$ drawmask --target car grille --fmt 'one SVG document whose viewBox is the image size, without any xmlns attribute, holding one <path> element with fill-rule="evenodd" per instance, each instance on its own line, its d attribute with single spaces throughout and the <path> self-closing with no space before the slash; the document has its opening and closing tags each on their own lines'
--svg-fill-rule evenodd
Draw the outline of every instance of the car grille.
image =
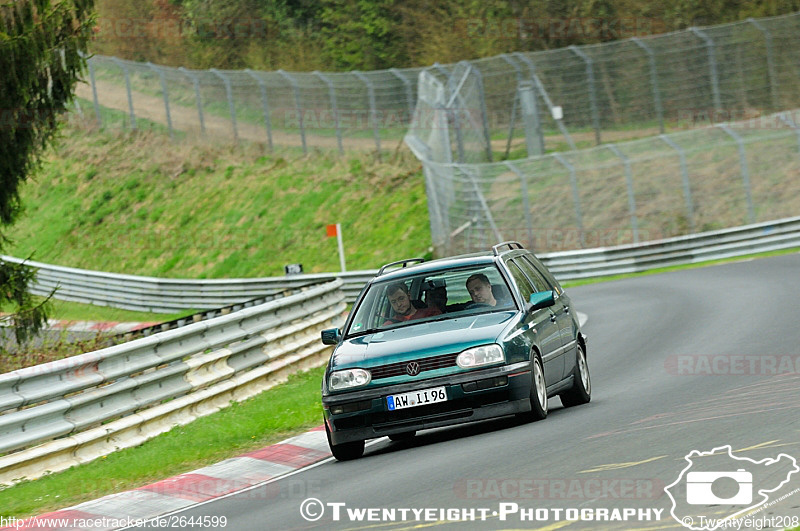
<svg viewBox="0 0 800 531">
<path fill-rule="evenodd" d="M 421 372 L 439 369 L 456 365 L 456 360 L 458 353 L 442 355 L 426 358 L 395 363 L 374 367 L 369 369 L 371 373 L 373 381 L 377 379 L 386 378 L 407 374 L 406 369 L 407 365 L 413 361 L 419 363 Z"/>
</svg>

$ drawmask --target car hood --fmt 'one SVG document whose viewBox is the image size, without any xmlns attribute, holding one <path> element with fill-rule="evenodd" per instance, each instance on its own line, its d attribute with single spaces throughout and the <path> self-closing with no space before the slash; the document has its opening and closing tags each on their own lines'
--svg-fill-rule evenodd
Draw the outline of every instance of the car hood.
<svg viewBox="0 0 800 531">
<path fill-rule="evenodd" d="M 455 353 L 474 346 L 497 342 L 498 337 L 511 325 L 517 312 L 509 311 L 466 316 L 439 321 L 417 323 L 389 330 L 372 333 L 346 340 L 336 348 L 331 360 L 331 368 L 360 367 L 369 367 L 450 353 Z"/>
</svg>

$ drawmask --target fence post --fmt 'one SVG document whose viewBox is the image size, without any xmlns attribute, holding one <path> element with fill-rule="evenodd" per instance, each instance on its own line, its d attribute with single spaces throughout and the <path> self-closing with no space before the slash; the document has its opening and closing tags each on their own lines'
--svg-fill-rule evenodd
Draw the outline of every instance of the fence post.
<svg viewBox="0 0 800 531">
<path fill-rule="evenodd" d="M 514 97 L 511 114 L 509 121 L 509 130 L 507 144 L 505 152 L 505 157 L 508 158 L 512 141 L 515 125 L 517 105 L 518 103 L 519 92 L 517 90 Z M 522 77 L 521 70 L 517 62 L 512 60 L 508 54 L 501 54 L 500 57 L 513 67 L 515 71 L 517 83 L 517 87 L 519 87 L 522 81 Z"/>
<path fill-rule="evenodd" d="M 590 103 L 592 111 L 593 126 L 595 130 L 596 141 L 597 145 L 601 144 L 601 139 L 599 117 L 599 113 L 597 103 L 595 81 L 594 77 L 593 60 L 575 45 L 572 45 L 568 48 L 586 63 L 586 75 L 590 93 Z"/>
<path fill-rule="evenodd" d="M 165 78 L 162 70 L 154 64 L 147 62 L 146 65 L 152 70 L 158 74 L 160 80 L 165 108 L 167 122 L 170 138 L 174 140 L 174 135 L 169 104 L 169 97 Z"/>
<path fill-rule="evenodd" d="M 99 126 L 103 127 L 103 123 L 99 105 L 97 90 L 96 86 L 95 71 L 93 61 L 90 57 L 87 61 L 90 76 L 90 80 L 93 96 L 93 103 L 97 121 Z"/>
<path fill-rule="evenodd" d="M 467 61 L 460 61 L 468 67 L 468 71 L 471 70 L 476 74 L 478 82 L 479 97 L 481 109 L 482 122 L 484 139 L 486 144 L 487 158 L 489 163 L 493 161 L 493 155 L 491 145 L 491 139 L 485 95 L 483 80 L 482 74 L 479 69 L 469 62 Z"/>
<path fill-rule="evenodd" d="M 553 157 L 569 171 L 575 212 L 580 242 L 582 248 L 586 248 L 584 229 L 582 219 L 582 213 L 579 190 L 577 179 L 576 171 L 573 165 L 567 161 L 565 157 L 559 153 L 554 153 Z"/>
<path fill-rule="evenodd" d="M 194 73 L 189 71 L 182 66 L 177 69 L 187 77 L 192 80 L 196 100 L 196 104 L 202 137 L 206 134 L 201 94 L 199 87 L 199 81 L 198 76 Z"/>
<path fill-rule="evenodd" d="M 327 86 L 331 105 L 334 116 L 338 150 L 340 154 L 343 154 L 342 135 L 340 127 L 335 89 L 331 81 L 319 71 L 314 71 L 313 74 L 317 77 Z"/>
<path fill-rule="evenodd" d="M 295 102 L 295 107 L 298 114 L 299 126 L 303 153 L 307 155 L 307 147 L 304 126 L 302 106 L 300 101 L 299 88 L 295 79 L 282 69 L 276 71 L 289 82 L 293 91 Z"/>
<path fill-rule="evenodd" d="M 235 108 L 230 80 L 228 76 L 217 70 L 212 68 L 209 71 L 221 79 L 225 87 L 226 94 L 228 101 L 229 111 L 231 118 L 234 140 L 238 143 L 238 132 Z"/>
<path fill-rule="evenodd" d="M 534 83 L 525 81 L 519 84 L 518 91 L 525 125 L 526 143 L 527 151 L 529 157 L 540 156 L 544 153 L 544 141 L 539 117 L 538 100 Z"/>
<path fill-rule="evenodd" d="M 664 125 L 663 110 L 657 76 L 657 70 L 654 52 L 637 37 L 632 37 L 631 41 L 643 50 L 647 54 L 648 58 L 653 96 L 659 123 L 660 134 L 664 134 Z"/>
<path fill-rule="evenodd" d="M 136 130 L 136 120 L 132 97 L 129 72 L 125 64 L 115 57 L 111 57 L 111 60 L 121 68 L 124 74 L 126 89 L 129 111 L 130 120 L 131 126 L 130 125 L 131 130 Z"/>
<path fill-rule="evenodd" d="M 395 68 L 390 68 L 389 72 L 402 81 L 404 85 L 406 94 L 408 111 L 409 112 L 408 125 L 412 123 L 413 119 L 415 102 L 414 99 L 413 92 L 410 81 L 406 77 L 401 74 L 399 70 Z"/>
<path fill-rule="evenodd" d="M 527 64 L 531 72 L 531 77 L 550 112 L 552 116 L 554 106 L 549 96 L 536 72 L 535 64 L 526 56 L 520 52 L 514 52 L 513 55 Z M 577 150 L 575 143 L 564 125 L 562 120 L 554 120 L 570 146 L 571 150 Z"/>
<path fill-rule="evenodd" d="M 523 206 L 529 245 L 532 250 L 534 246 L 534 238 L 529 198 L 527 184 L 527 178 L 518 167 L 508 160 L 503 163 L 514 173 L 519 177 L 520 181 L 522 200 Z"/>
<path fill-rule="evenodd" d="M 683 185 L 683 192 L 686 204 L 688 220 L 691 234 L 695 232 L 693 205 L 687 162 L 685 152 L 681 147 L 664 134 L 660 134 L 659 138 L 671 147 L 679 154 Z"/>
<path fill-rule="evenodd" d="M 787 115 L 789 113 L 781 113 L 778 118 L 795 131 L 798 139 L 798 149 L 800 152 L 800 129 L 797 125 L 793 118 L 788 118 Z"/>
<path fill-rule="evenodd" d="M 628 200 L 631 219 L 631 223 L 633 231 L 633 239 L 634 243 L 639 243 L 638 222 L 636 212 L 636 207 L 632 175 L 630 164 L 630 161 L 613 143 L 606 146 L 623 161 L 628 195 Z"/>
<path fill-rule="evenodd" d="M 271 127 L 271 123 L 266 85 L 262 79 L 249 69 L 245 69 L 245 72 L 258 83 L 260 89 L 260 93 L 268 143 L 270 152 L 274 151 Z"/>
<path fill-rule="evenodd" d="M 743 139 L 726 124 L 720 124 L 715 126 L 722 130 L 730 136 L 736 141 L 738 148 L 740 160 L 740 165 L 743 183 L 747 201 L 748 215 L 750 223 L 755 223 L 755 217 L 749 173 L 749 170 L 746 159 L 746 154 Z"/>
<path fill-rule="evenodd" d="M 496 225 L 487 202 L 472 171 L 481 166 L 468 165 L 467 169 L 460 165 L 460 168 L 464 173 L 468 175 L 478 199 L 482 210 L 498 243 L 504 241 Z"/>
<path fill-rule="evenodd" d="M 359 71 L 353 71 L 352 73 L 365 84 L 367 88 L 371 119 L 373 126 L 373 131 L 377 152 L 378 159 L 381 160 L 381 151 L 380 136 L 374 88 L 373 85 L 369 78 Z"/>
<path fill-rule="evenodd" d="M 778 83 L 778 79 L 775 75 L 774 67 L 772 38 L 770 32 L 765 26 L 758 21 L 752 18 L 745 19 L 764 34 L 766 50 L 766 56 L 771 95 L 772 109 L 774 110 L 779 108 Z"/>
<path fill-rule="evenodd" d="M 707 49 L 710 72 L 710 76 L 712 85 L 712 92 L 715 110 L 718 112 L 722 110 L 720 98 L 720 94 L 718 80 L 717 66 L 715 54 L 714 42 L 707 34 L 697 28 L 693 27 L 689 30 L 696 35 L 706 43 Z"/>
</svg>

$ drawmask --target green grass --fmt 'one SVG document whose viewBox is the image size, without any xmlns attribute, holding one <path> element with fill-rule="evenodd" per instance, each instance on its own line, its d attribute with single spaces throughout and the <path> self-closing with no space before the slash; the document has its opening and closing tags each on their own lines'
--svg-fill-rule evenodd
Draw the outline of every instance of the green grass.
<svg viewBox="0 0 800 531">
<path fill-rule="evenodd" d="M 170 143 L 160 134 L 148 131 L 134 133 L 106 130 L 90 133 L 73 124 L 65 132 L 56 152 L 50 152 L 41 170 L 23 187 L 24 214 L 8 235 L 15 242 L 5 249 L 6 253 L 48 263 L 104 271 L 176 278 L 230 278 L 282 276 L 285 264 L 301 263 L 307 273 L 320 273 L 340 270 L 335 238 L 326 238 L 326 224 L 341 223 L 348 270 L 375 269 L 399 256 L 416 256 L 430 251 L 430 236 L 426 197 L 420 163 L 408 152 L 399 152 L 380 161 L 365 153 L 296 155 L 292 152 L 265 153 L 261 145 L 238 145 Z"/>
<path fill-rule="evenodd" d="M 191 471 L 216 462 L 261 448 L 322 424 L 322 410 L 319 387 L 324 369 L 320 368 L 291 376 L 288 382 L 240 403 L 233 403 L 227 408 L 186 425 L 177 427 L 136 447 L 119 451 L 89 463 L 0 490 L 0 516 L 20 518 L 43 513 L 152 483 L 164 478 Z"/>
</svg>

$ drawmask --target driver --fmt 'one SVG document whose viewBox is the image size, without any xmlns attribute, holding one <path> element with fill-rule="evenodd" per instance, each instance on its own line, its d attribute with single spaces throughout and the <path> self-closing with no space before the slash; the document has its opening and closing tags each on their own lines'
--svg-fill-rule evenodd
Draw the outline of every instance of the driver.
<svg viewBox="0 0 800 531">
<path fill-rule="evenodd" d="M 415 307 L 410 298 L 407 286 L 401 281 L 391 285 L 387 289 L 387 295 L 393 311 L 393 317 L 384 322 L 385 325 L 427 317 L 440 314 L 441 310 L 435 306 L 419 309 Z"/>
<path fill-rule="evenodd" d="M 479 304 L 485 304 L 491 306 L 496 306 L 497 302 L 492 291 L 492 286 L 487 276 L 482 273 L 477 273 L 470 276 L 466 282 L 466 287 L 472 299 L 472 303 Z"/>
</svg>

